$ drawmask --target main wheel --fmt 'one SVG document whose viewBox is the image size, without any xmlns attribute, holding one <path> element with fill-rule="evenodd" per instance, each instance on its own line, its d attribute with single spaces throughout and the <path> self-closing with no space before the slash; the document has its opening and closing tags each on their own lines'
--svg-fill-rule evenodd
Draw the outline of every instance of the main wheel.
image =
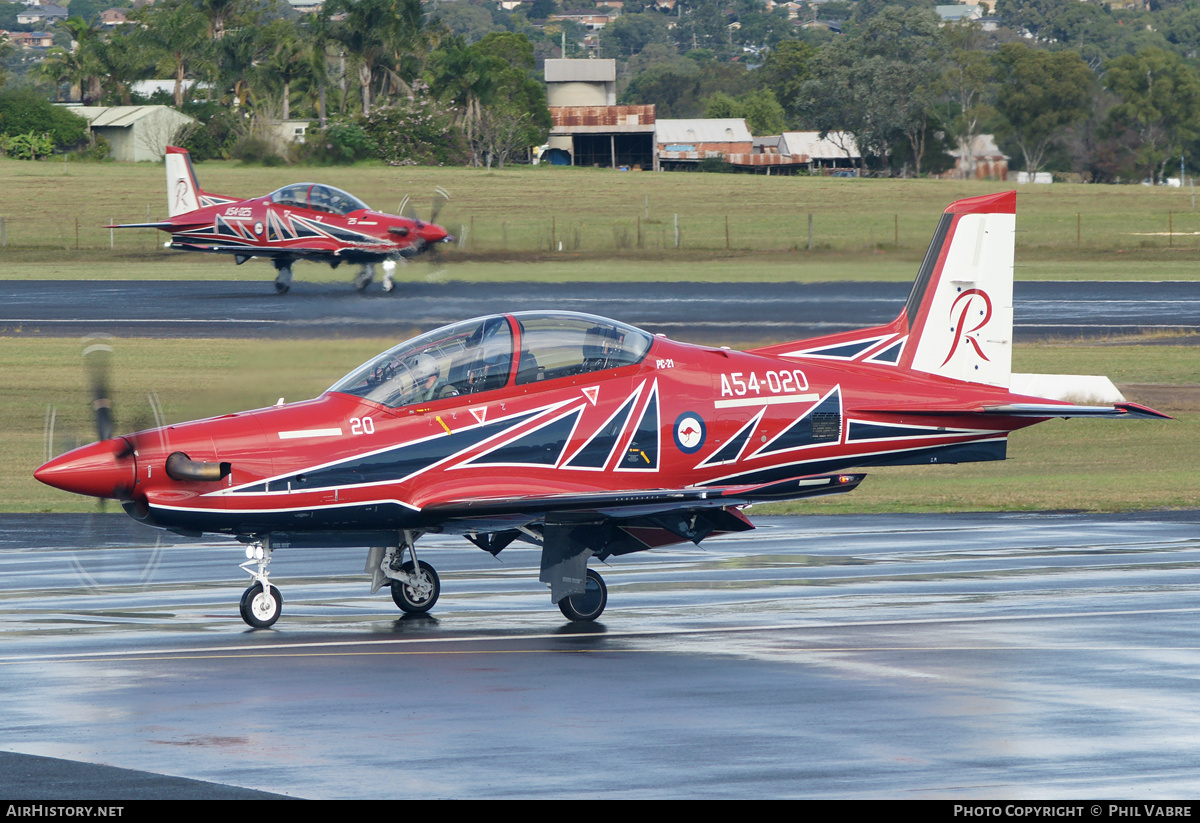
<svg viewBox="0 0 1200 823">
<path fill-rule="evenodd" d="M 245 591 L 240 602 L 240 612 L 243 619 L 250 626 L 256 628 L 267 628 L 273 625 L 280 617 L 283 598 L 277 587 L 270 585 L 265 593 L 261 583 L 256 582 Z"/>
<path fill-rule="evenodd" d="M 596 619 L 601 615 L 605 608 L 607 600 L 607 591 L 606 586 L 600 574 L 589 567 L 584 592 L 580 594 L 571 595 L 559 601 L 558 605 L 563 615 L 571 621 L 591 621 Z"/>
<path fill-rule="evenodd" d="M 421 560 L 417 583 L 413 584 L 397 579 L 391 580 L 390 587 L 393 600 L 402 611 L 411 614 L 422 614 L 428 612 L 437 602 L 440 592 L 440 579 L 432 566 Z M 403 564 L 402 571 L 411 574 L 415 568 L 411 560 Z"/>
</svg>

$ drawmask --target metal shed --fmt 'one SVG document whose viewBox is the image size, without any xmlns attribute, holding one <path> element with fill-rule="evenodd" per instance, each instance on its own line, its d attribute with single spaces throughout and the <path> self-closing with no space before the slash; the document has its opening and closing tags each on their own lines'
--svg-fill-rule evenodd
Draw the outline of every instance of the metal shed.
<svg viewBox="0 0 1200 823">
<path fill-rule="evenodd" d="M 88 120 L 89 128 L 93 133 L 103 135 L 111 144 L 113 159 L 121 161 L 157 161 L 162 159 L 166 147 L 177 140 L 177 133 L 182 127 L 196 122 L 194 118 L 183 114 L 168 106 L 148 105 L 142 106 L 86 107 L 81 106 L 69 107 L 69 110 Z"/>
</svg>

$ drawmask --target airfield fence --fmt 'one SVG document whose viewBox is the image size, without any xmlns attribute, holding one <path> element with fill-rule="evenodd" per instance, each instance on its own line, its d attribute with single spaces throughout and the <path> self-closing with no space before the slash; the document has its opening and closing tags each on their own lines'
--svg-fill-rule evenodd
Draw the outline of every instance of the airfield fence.
<svg viewBox="0 0 1200 823">
<path fill-rule="evenodd" d="M 748 213 L 718 213 L 704 211 L 583 219 L 533 217 L 514 220 L 460 214 L 439 221 L 458 238 L 458 246 L 473 253 L 621 253 L 685 251 L 823 251 L 855 253 L 874 251 L 924 251 L 934 230 L 937 215 L 892 213 L 888 214 L 834 211 L 800 212 L 782 220 L 777 217 L 767 221 Z M 1017 216 L 1018 249 L 1113 250 L 1147 248 L 1200 248 L 1200 211 L 1171 211 L 1135 214 L 1068 213 L 1023 220 Z M 89 210 L 50 219 L 13 213 L 0 215 L 0 256 L 11 250 L 81 251 L 141 255 L 166 252 L 167 234 L 154 229 L 108 229 L 108 224 L 145 222 L 160 216 L 152 209 L 148 213 L 101 215 Z"/>
</svg>

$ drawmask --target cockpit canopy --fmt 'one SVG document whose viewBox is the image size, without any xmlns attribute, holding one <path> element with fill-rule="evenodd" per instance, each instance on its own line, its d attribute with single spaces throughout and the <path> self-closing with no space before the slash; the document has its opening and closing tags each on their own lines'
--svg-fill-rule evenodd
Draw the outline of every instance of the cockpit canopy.
<svg viewBox="0 0 1200 823">
<path fill-rule="evenodd" d="M 513 383 L 519 385 L 637 364 L 644 358 L 652 342 L 651 335 L 636 328 L 599 317 L 573 313 L 524 312 L 513 315 L 495 315 L 446 326 L 396 346 L 343 378 L 330 391 L 352 394 L 393 408 L 498 389 Z M 514 326 L 520 340 L 520 352 L 514 352 Z"/>
<path fill-rule="evenodd" d="M 343 216 L 359 210 L 365 210 L 370 207 L 349 193 L 328 185 L 309 183 L 299 183 L 283 187 L 270 194 L 268 199 L 278 205 L 309 209 Z"/>
</svg>

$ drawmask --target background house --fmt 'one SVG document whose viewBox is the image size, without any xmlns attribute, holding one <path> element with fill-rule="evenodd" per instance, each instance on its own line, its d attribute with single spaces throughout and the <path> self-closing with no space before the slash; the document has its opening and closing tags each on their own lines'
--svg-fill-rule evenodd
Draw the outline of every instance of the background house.
<svg viewBox="0 0 1200 823">
<path fill-rule="evenodd" d="M 966 151 L 961 148 L 952 149 L 947 153 L 955 159 L 955 166 L 937 176 L 944 179 L 988 179 L 1004 181 L 1008 180 L 1008 163 L 1010 158 L 1001 151 L 996 144 L 992 134 L 982 134 L 974 137 Z"/>
</svg>

